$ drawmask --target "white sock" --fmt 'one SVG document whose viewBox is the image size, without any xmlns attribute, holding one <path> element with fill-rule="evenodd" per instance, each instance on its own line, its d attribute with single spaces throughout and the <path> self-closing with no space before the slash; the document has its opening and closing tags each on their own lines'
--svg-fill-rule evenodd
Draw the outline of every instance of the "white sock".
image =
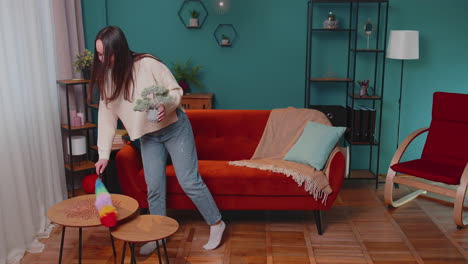
<svg viewBox="0 0 468 264">
<path fill-rule="evenodd" d="M 222 237 L 224 231 L 226 226 L 224 222 L 222 220 L 221 223 L 217 225 L 214 225 L 210 226 L 210 234 L 209 241 L 203 246 L 205 250 L 210 250 L 214 249 L 218 247 L 221 241 Z"/>
<path fill-rule="evenodd" d="M 148 242 L 140 248 L 140 255 L 149 255 L 153 253 L 156 248 L 156 242 L 152 241 L 154 242 Z"/>
</svg>

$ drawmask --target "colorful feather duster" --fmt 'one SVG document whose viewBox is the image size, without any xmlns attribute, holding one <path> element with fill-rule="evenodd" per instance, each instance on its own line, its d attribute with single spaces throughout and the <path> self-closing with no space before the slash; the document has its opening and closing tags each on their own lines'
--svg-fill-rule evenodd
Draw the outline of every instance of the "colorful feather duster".
<svg viewBox="0 0 468 264">
<path fill-rule="evenodd" d="M 113 206 L 110 194 L 104 185 L 100 177 L 96 179 L 95 188 L 96 200 L 95 205 L 99 213 L 100 220 L 103 225 L 107 227 L 112 227 L 116 225 L 117 221 L 117 215 L 116 208 Z"/>
</svg>

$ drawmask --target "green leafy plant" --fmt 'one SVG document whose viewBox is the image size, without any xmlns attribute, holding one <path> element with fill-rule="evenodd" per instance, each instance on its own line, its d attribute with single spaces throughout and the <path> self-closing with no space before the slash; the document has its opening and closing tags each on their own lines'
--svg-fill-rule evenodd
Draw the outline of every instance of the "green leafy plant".
<svg viewBox="0 0 468 264">
<path fill-rule="evenodd" d="M 198 18 L 200 14 L 197 10 L 192 10 L 191 12 L 190 10 L 191 17 L 194 18 Z"/>
<path fill-rule="evenodd" d="M 223 34 L 222 35 L 222 39 L 225 40 L 229 40 L 229 37 Z"/>
<path fill-rule="evenodd" d="M 82 72 L 89 71 L 91 67 L 93 59 L 93 54 L 88 50 L 86 48 L 84 52 L 77 55 L 76 55 L 74 63 L 74 66 L 76 70 Z"/>
<path fill-rule="evenodd" d="M 133 109 L 135 111 L 139 111 L 141 112 L 146 111 L 149 109 L 154 109 L 158 104 L 162 104 L 170 102 L 171 98 L 169 96 L 169 90 L 163 86 L 159 85 L 155 85 L 143 89 L 141 93 L 141 95 L 142 99 L 137 99 L 137 100 Z"/>
<path fill-rule="evenodd" d="M 175 78 L 178 82 L 184 81 L 190 83 L 191 83 L 199 88 L 203 88 L 203 86 L 200 81 L 199 78 L 202 67 L 198 65 L 193 65 L 192 66 L 191 59 L 186 60 L 188 61 L 181 63 L 183 62 L 172 63 L 172 72 Z"/>
</svg>

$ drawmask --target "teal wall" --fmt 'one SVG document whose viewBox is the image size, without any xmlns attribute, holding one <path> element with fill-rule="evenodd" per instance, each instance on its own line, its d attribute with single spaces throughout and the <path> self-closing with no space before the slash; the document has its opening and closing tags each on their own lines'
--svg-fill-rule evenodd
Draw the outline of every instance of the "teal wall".
<svg viewBox="0 0 468 264">
<path fill-rule="evenodd" d="M 148 52 L 158 56 L 167 64 L 192 58 L 192 62 L 204 66 L 202 80 L 205 89 L 192 88 L 193 92 L 215 92 L 215 107 L 221 109 L 270 109 L 290 106 L 303 107 L 304 83 L 306 17 L 306 0 L 232 0 L 231 12 L 226 15 L 217 15 L 212 9 L 212 0 L 203 0 L 210 13 L 202 29 L 186 29 L 176 15 L 183 0 L 109 0 L 106 8 L 105 0 L 82 0 L 86 45 L 92 51 L 95 34 L 107 24 L 119 26 L 124 30 L 131 48 L 137 52 Z M 439 1 L 431 0 L 390 0 L 388 30 L 406 29 L 420 30 L 420 60 L 405 62 L 403 86 L 400 141 L 409 133 L 418 128 L 429 125 L 433 91 L 442 91 L 468 93 L 468 50 L 468 35 L 464 29 L 468 24 L 468 1 L 462 0 Z M 379 172 L 385 174 L 396 147 L 396 138 L 401 61 L 386 59 L 385 88 L 383 106 L 381 155 Z M 233 23 L 239 35 L 232 48 L 220 48 L 212 35 L 219 23 Z M 322 94 L 314 97 L 312 102 L 319 104 L 344 104 L 344 95 L 339 91 L 332 91 L 330 95 Z M 340 52 L 328 52 L 323 54 L 323 62 L 332 61 L 337 65 L 346 64 Z M 356 159 L 362 151 L 356 147 L 353 168 L 366 164 L 367 158 Z M 407 159 L 420 154 L 422 143 L 420 139 L 411 149 Z M 328 68 L 335 66 L 327 63 Z M 328 47 L 321 47 L 325 52 Z"/>
</svg>

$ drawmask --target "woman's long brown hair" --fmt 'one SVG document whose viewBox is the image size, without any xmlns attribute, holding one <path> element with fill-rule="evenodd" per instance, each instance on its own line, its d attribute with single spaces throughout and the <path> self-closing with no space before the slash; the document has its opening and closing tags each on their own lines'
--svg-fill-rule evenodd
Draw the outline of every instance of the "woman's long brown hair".
<svg viewBox="0 0 468 264">
<path fill-rule="evenodd" d="M 93 60 L 93 64 L 91 72 L 91 78 L 90 87 L 98 86 L 100 99 L 104 99 L 106 104 L 115 100 L 123 93 L 124 99 L 130 101 L 133 96 L 133 92 L 132 88 L 134 83 L 133 67 L 135 62 L 145 57 L 151 57 L 159 61 L 159 59 L 150 54 L 144 53 L 135 53 L 129 49 L 127 40 L 121 29 L 115 26 L 108 26 L 99 31 L 94 42 L 95 46 L 97 40 L 101 40 L 104 47 L 104 62 L 101 62 L 96 51 L 96 46 Z M 111 71 L 111 83 L 106 83 L 108 71 Z M 111 89 L 105 89 L 105 84 L 111 87 Z M 111 56 L 113 55 L 114 60 L 111 66 Z M 91 90 L 87 95 L 91 96 Z"/>
</svg>

